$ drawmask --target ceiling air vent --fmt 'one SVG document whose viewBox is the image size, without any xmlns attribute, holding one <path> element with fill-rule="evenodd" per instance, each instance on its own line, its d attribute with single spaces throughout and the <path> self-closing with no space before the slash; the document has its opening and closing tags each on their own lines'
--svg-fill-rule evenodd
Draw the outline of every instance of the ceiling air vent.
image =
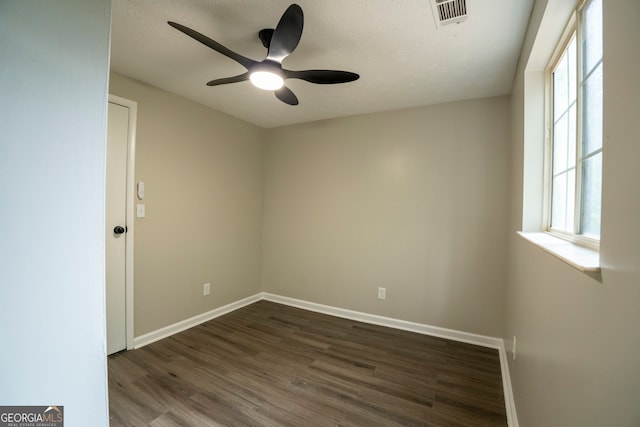
<svg viewBox="0 0 640 427">
<path fill-rule="evenodd" d="M 466 0 L 431 0 L 432 7 L 437 27 L 453 23 L 460 23 L 466 20 L 467 16 L 467 9 Z"/>
</svg>

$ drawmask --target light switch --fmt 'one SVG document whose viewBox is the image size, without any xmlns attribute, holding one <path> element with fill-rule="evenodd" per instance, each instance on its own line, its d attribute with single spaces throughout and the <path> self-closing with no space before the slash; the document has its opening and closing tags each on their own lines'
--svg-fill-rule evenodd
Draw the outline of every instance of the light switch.
<svg viewBox="0 0 640 427">
<path fill-rule="evenodd" d="M 145 204 L 137 204 L 136 214 L 137 218 L 144 218 L 145 216 Z"/>
</svg>

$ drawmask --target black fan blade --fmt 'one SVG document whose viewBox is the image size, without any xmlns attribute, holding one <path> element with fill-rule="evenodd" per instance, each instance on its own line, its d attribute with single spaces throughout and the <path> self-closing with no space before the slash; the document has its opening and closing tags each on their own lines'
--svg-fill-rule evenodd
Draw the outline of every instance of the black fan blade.
<svg viewBox="0 0 640 427">
<path fill-rule="evenodd" d="M 248 69 L 255 64 L 258 62 L 245 57 L 232 51 L 219 43 L 200 33 L 180 24 L 168 20 L 168 24 L 196 40 L 216 51 L 237 62 Z"/>
<path fill-rule="evenodd" d="M 267 59 L 281 63 L 284 58 L 291 54 L 298 44 L 302 35 L 304 21 L 303 12 L 300 6 L 296 4 L 292 4 L 284 13 L 275 29 L 272 37 L 270 43 Z"/>
<path fill-rule="evenodd" d="M 310 70 L 296 71 L 284 70 L 285 74 L 285 78 L 292 78 L 301 79 L 312 83 L 321 84 L 332 84 L 352 82 L 358 79 L 359 75 L 355 73 L 345 71 L 327 70 Z"/>
<path fill-rule="evenodd" d="M 275 96 L 280 100 L 285 103 L 294 106 L 299 104 L 298 100 L 294 93 L 289 89 L 284 86 L 274 92 Z"/>
<path fill-rule="evenodd" d="M 247 72 L 246 73 L 236 76 L 226 78 L 216 79 L 208 82 L 207 85 L 210 86 L 214 86 L 232 83 L 240 82 L 244 81 L 249 80 L 249 76 L 250 74 L 251 73 Z"/>
</svg>

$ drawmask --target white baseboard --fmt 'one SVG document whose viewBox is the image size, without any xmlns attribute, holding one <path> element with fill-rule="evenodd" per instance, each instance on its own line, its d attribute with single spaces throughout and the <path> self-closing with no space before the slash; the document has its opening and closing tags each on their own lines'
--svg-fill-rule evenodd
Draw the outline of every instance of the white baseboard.
<svg viewBox="0 0 640 427">
<path fill-rule="evenodd" d="M 187 319 L 134 338 L 134 349 L 137 349 L 190 328 L 228 313 L 261 300 L 263 295 L 260 293 L 254 295 L 226 305 Z"/>
<path fill-rule="evenodd" d="M 503 390 L 507 417 L 508 427 L 519 427 L 516 409 L 511 380 L 507 355 L 503 339 L 499 349 L 499 353 L 503 386 Z"/>
<path fill-rule="evenodd" d="M 334 307 L 267 293 L 263 293 L 263 299 L 274 302 L 325 314 L 357 321 L 423 334 L 496 349 L 503 347 L 502 339 L 433 326 L 376 315 Z"/>
<path fill-rule="evenodd" d="M 355 311 L 262 292 L 191 318 L 162 328 L 138 337 L 134 338 L 134 348 L 136 349 L 190 328 L 261 300 L 265 300 L 307 310 L 371 324 L 418 333 L 491 348 L 498 350 L 500 360 L 508 427 L 519 427 L 512 390 L 506 351 L 503 339 L 418 323 Z"/>
</svg>

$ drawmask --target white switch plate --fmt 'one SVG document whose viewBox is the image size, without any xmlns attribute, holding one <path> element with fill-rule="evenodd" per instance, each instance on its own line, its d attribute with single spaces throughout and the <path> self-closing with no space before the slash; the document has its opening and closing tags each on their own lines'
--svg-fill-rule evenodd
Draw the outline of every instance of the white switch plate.
<svg viewBox="0 0 640 427">
<path fill-rule="evenodd" d="M 203 286 L 203 295 L 205 296 L 210 295 L 210 287 L 211 287 L 210 283 L 205 283 Z"/>
<path fill-rule="evenodd" d="M 144 218 L 145 216 L 145 205 L 143 204 L 137 204 L 136 207 L 136 217 L 139 218 Z"/>
<path fill-rule="evenodd" d="M 386 298 L 386 288 L 382 287 L 379 287 L 378 290 L 378 299 L 385 300 Z"/>
</svg>

